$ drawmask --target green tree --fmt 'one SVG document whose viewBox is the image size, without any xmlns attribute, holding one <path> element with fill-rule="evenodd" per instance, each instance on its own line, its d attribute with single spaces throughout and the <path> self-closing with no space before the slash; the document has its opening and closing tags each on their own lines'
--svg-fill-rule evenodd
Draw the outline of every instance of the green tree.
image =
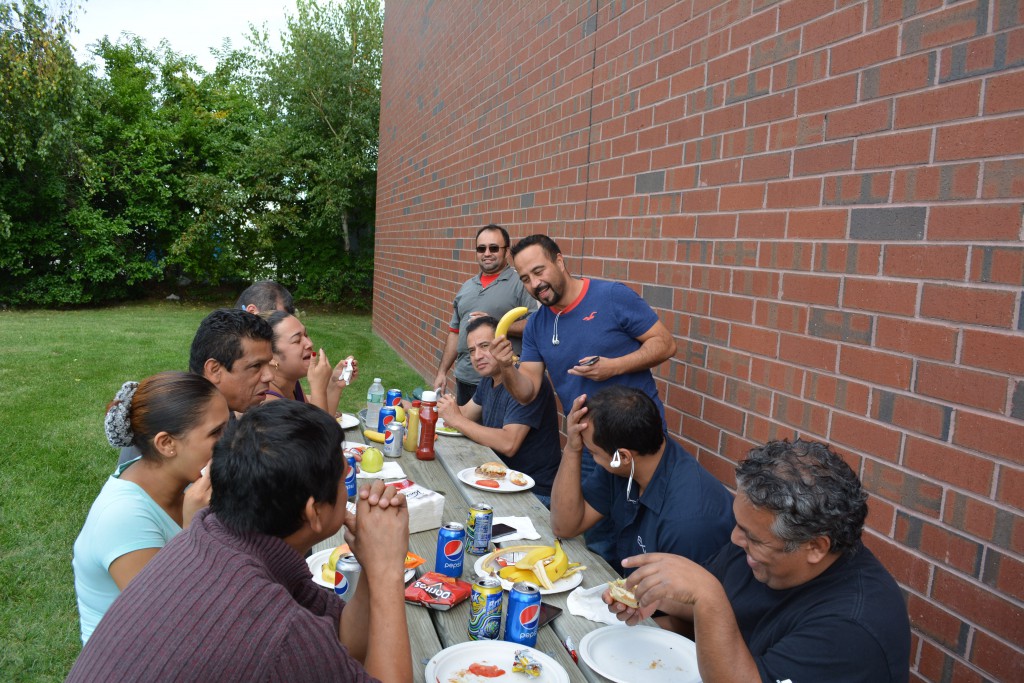
<svg viewBox="0 0 1024 683">
<path fill-rule="evenodd" d="M 68 303 L 79 298 L 75 285 L 68 285 L 62 274 L 73 266 L 65 219 L 76 205 L 82 185 L 83 158 L 75 136 L 77 108 L 86 76 L 76 63 L 67 37 L 72 28 L 69 11 L 63 8 L 57 16 L 49 16 L 44 7 L 31 0 L 23 2 L 0 2 L 0 136 L 0 301 L 47 303 Z"/>
<path fill-rule="evenodd" d="M 298 294 L 328 301 L 349 301 L 352 294 L 367 294 L 372 284 L 365 260 L 355 253 L 353 222 L 360 228 L 365 241 L 369 243 L 375 194 L 383 20 L 382 6 L 374 0 L 349 0 L 343 4 L 320 5 L 314 0 L 298 0 L 296 16 L 289 17 L 281 51 L 273 52 L 265 35 L 255 38 L 262 72 L 254 85 L 269 119 L 252 148 L 251 163 L 268 208 L 254 221 L 261 234 L 263 262 L 275 264 L 277 278 L 293 283 Z"/>
</svg>

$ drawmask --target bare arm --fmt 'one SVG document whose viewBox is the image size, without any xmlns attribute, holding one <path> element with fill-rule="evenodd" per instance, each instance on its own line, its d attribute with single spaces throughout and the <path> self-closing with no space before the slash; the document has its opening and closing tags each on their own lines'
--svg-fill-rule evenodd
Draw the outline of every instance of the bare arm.
<svg viewBox="0 0 1024 683">
<path fill-rule="evenodd" d="M 121 592 L 125 589 L 129 583 L 156 554 L 160 548 L 146 548 L 127 553 L 115 559 L 108 568 L 108 572 Z"/>
<path fill-rule="evenodd" d="M 518 368 L 513 364 L 513 351 L 511 343 L 506 337 L 502 336 L 496 338 L 490 349 L 493 356 L 502 369 L 502 381 L 510 394 L 521 404 L 527 404 L 535 398 L 540 388 L 540 384 L 544 379 L 544 362 L 525 362 L 520 364 Z"/>
<path fill-rule="evenodd" d="M 482 416 L 482 408 L 472 400 L 460 408 L 450 395 L 446 395 L 438 400 L 438 414 L 443 418 L 446 425 L 457 429 L 475 442 L 485 446 L 508 457 L 513 457 L 518 451 L 529 432 L 529 426 L 520 424 L 507 424 L 500 428 L 488 427 L 478 423 Z"/>
<path fill-rule="evenodd" d="M 572 538 L 586 531 L 604 517 L 586 502 L 583 495 L 581 477 L 581 466 L 583 445 L 580 433 L 588 424 L 584 420 L 587 410 L 584 404 L 586 396 L 582 395 L 574 401 L 567 420 L 567 429 L 568 438 L 562 454 L 560 465 L 552 486 L 550 522 L 554 535 L 559 538 Z"/>
<path fill-rule="evenodd" d="M 353 601 L 345 607 L 339 627 L 339 638 L 353 656 L 361 661 L 369 674 L 384 681 L 412 681 L 412 662 L 404 599 L 404 559 L 408 544 L 408 510 L 404 496 L 395 492 L 394 487 L 384 487 L 382 480 L 362 487 L 359 493 L 358 509 L 354 521 L 346 514 L 346 539 L 363 568 Z"/>
<path fill-rule="evenodd" d="M 677 347 L 674 337 L 659 320 L 645 333 L 636 339 L 642 344 L 636 351 L 617 358 L 601 357 L 595 364 L 587 366 L 578 365 L 569 370 L 570 374 L 586 377 L 595 381 L 603 381 L 611 377 L 653 368 L 675 355 Z"/>
<path fill-rule="evenodd" d="M 446 338 L 441 360 L 434 381 L 433 388 L 438 388 L 445 389 L 447 385 L 447 376 L 453 365 L 458 355 L 458 343 L 459 333 L 450 331 Z"/>
<path fill-rule="evenodd" d="M 508 336 L 521 338 L 522 336 L 529 318 L 527 316 L 512 323 L 508 330 Z"/>
</svg>

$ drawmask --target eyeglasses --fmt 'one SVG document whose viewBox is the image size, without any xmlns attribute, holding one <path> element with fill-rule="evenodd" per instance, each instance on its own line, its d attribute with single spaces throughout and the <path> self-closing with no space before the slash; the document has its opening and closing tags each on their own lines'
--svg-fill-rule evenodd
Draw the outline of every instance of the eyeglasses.
<svg viewBox="0 0 1024 683">
<path fill-rule="evenodd" d="M 488 245 L 476 245 L 476 253 L 482 254 L 489 251 L 491 253 L 497 253 L 506 247 L 495 244 Z"/>
</svg>

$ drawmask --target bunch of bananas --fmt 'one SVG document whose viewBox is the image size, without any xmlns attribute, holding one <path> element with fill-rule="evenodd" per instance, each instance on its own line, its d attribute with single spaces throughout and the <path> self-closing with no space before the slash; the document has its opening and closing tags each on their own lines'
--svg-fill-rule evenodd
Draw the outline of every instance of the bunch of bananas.
<svg viewBox="0 0 1024 683">
<path fill-rule="evenodd" d="M 553 546 L 517 546 L 500 549 L 486 556 L 481 566 L 486 571 L 498 570 L 498 575 L 503 579 L 513 583 L 525 581 L 549 590 L 553 588 L 553 583 L 587 568 L 577 562 L 571 562 L 561 546 L 560 541 L 556 540 Z M 517 551 L 526 553 L 516 563 L 498 568 L 496 560 L 501 556 Z"/>
</svg>

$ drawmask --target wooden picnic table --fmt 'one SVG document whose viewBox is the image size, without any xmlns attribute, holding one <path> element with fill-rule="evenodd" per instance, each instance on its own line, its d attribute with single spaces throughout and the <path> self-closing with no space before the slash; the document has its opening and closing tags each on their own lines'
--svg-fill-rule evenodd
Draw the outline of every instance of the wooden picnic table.
<svg viewBox="0 0 1024 683">
<path fill-rule="evenodd" d="M 497 459 L 492 450 L 461 436 L 439 436 L 436 442 L 436 461 L 421 461 L 406 450 L 398 461 L 408 478 L 445 496 L 443 523 L 454 521 L 465 524 L 471 503 L 486 503 L 493 506 L 495 517 L 528 516 L 541 538 L 534 541 L 518 540 L 508 544 L 552 544 L 554 540 L 548 511 L 530 491 L 507 493 L 478 490 L 463 483 L 456 477 L 460 470 Z M 468 641 L 469 600 L 443 612 L 412 604 L 405 606 L 412 651 L 414 679 L 417 683 L 425 682 L 425 664 L 439 651 L 449 646 Z M 542 596 L 544 602 L 562 608 L 562 614 L 539 631 L 536 648 L 552 657 L 567 671 L 570 681 L 605 683 L 608 679 L 592 671 L 580 657 L 577 665 L 562 644 L 570 637 L 578 649 L 583 636 L 604 625 L 570 614 L 566 601 L 570 591 Z M 618 574 L 600 557 L 587 549 L 581 536 L 561 542 L 570 559 L 587 565 L 581 586 L 587 588 L 618 578 Z M 433 570 L 438 529 L 410 534 L 409 549 L 427 560 L 417 571 L 417 576 Z M 474 564 L 478 557 L 466 553 L 462 578 L 471 583 L 475 580 Z M 345 541 L 340 533 L 314 547 L 313 552 L 335 547 Z M 349 441 L 364 441 L 354 428 L 345 434 Z"/>
</svg>

